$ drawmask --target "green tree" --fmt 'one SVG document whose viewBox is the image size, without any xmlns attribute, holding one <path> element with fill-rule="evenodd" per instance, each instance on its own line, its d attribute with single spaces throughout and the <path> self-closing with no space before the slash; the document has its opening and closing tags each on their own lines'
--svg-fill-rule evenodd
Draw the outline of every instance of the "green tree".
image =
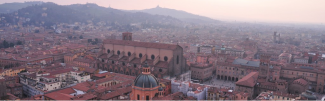
<svg viewBox="0 0 325 101">
<path fill-rule="evenodd" d="M 39 33 L 40 31 L 39 30 L 35 30 L 34 33 Z"/>
<path fill-rule="evenodd" d="M 9 47 L 14 47 L 15 44 L 13 43 L 11 43 L 10 42 Z"/>
<path fill-rule="evenodd" d="M 22 45 L 22 41 L 18 40 L 17 43 L 17 45 Z"/>
<path fill-rule="evenodd" d="M 76 26 L 72 28 L 74 29 L 72 30 L 77 30 L 81 27 L 78 26 Z"/>
<path fill-rule="evenodd" d="M 9 46 L 9 44 L 5 39 L 2 44 L 3 44 L 4 48 L 8 48 Z"/>
<path fill-rule="evenodd" d="M 21 71 L 20 72 L 20 73 L 27 72 L 27 70 L 23 70 Z"/>
<path fill-rule="evenodd" d="M 88 43 L 91 43 L 92 41 L 92 39 L 88 39 Z"/>
</svg>

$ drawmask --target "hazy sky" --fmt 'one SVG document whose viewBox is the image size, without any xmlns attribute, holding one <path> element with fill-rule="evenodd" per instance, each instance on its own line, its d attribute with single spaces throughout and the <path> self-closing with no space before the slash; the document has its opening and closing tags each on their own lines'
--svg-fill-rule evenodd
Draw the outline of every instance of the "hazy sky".
<svg viewBox="0 0 325 101">
<path fill-rule="evenodd" d="M 287 22 L 310 23 L 316 23 L 318 24 L 325 23 L 325 0 L 42 0 L 45 2 L 53 2 L 61 5 L 65 5 L 79 3 L 83 4 L 87 3 L 95 3 L 101 6 L 107 7 L 110 5 L 112 8 L 128 10 L 138 10 L 152 8 L 158 5 L 161 7 L 187 11 L 191 13 L 209 17 L 215 19 L 223 20 L 252 21 L 280 22 Z M 0 3 L 19 2 L 23 2 L 26 0 L 0 0 Z M 30 1 L 41 1 L 39 0 L 27 0 Z"/>
</svg>

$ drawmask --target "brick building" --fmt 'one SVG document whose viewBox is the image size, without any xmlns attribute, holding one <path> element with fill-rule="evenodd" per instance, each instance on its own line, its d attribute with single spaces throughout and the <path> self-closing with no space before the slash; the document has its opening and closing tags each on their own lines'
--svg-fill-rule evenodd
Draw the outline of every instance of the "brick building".
<svg viewBox="0 0 325 101">
<path fill-rule="evenodd" d="M 204 64 L 196 63 L 192 63 L 190 66 L 192 72 L 191 73 L 191 78 L 196 80 L 200 80 L 198 81 L 201 82 L 201 83 L 209 80 L 212 78 L 212 75 L 214 68 L 212 64 Z"/>
<path fill-rule="evenodd" d="M 219 88 L 214 87 L 210 87 L 207 92 L 208 93 L 207 96 L 207 100 L 248 100 L 248 98 L 249 94 L 244 92 L 234 91 L 229 89 Z"/>
<path fill-rule="evenodd" d="M 1 88 L 0 93 L 0 98 L 1 98 L 7 95 L 7 90 L 4 89 L 8 88 L 6 86 L 5 79 L 4 78 L 0 78 L 0 90 Z"/>
<path fill-rule="evenodd" d="M 148 61 L 148 65 L 153 68 L 152 72 L 157 78 L 174 77 L 180 75 L 188 71 L 190 69 L 186 65 L 186 61 L 183 55 L 183 48 L 178 45 L 166 44 L 158 43 L 140 42 L 132 41 L 132 33 L 123 33 L 123 40 L 106 39 L 103 42 L 101 54 L 98 58 L 96 65 L 97 68 L 111 72 L 121 73 L 123 74 L 135 76 L 141 74 L 140 66 L 144 64 L 144 61 Z"/>
<path fill-rule="evenodd" d="M 259 73 L 257 72 L 252 72 L 250 73 L 238 81 L 236 83 L 235 91 L 243 92 L 248 93 L 248 98 L 249 100 L 254 98 L 255 85 L 257 84 L 257 81 Z"/>
</svg>

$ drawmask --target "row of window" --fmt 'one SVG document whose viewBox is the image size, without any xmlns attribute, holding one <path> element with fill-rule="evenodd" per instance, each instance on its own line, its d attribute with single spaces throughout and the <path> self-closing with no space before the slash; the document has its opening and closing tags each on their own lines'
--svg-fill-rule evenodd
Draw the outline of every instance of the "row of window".
<svg viewBox="0 0 325 101">
<path fill-rule="evenodd" d="M 164 61 L 168 61 L 168 57 L 166 55 L 164 58 Z M 151 59 L 154 60 L 155 59 L 155 55 L 151 55 Z M 139 57 L 142 58 L 143 54 L 142 56 L 142 53 L 139 53 Z M 111 52 L 109 48 L 107 51 L 107 53 L 110 53 Z M 118 50 L 117 53 L 119 56 L 121 52 Z M 131 56 L 131 52 L 126 53 L 129 55 L 127 56 Z M 178 56 L 177 57 L 178 59 Z"/>
<path fill-rule="evenodd" d="M 222 70 L 223 68 L 227 69 L 232 70 L 230 69 L 235 70 L 236 69 L 238 72 L 238 68 L 233 68 L 229 67 L 230 68 L 226 67 L 220 67 Z"/>
<path fill-rule="evenodd" d="M 308 76 L 308 74 L 306 73 L 304 73 L 301 75 Z M 313 77 L 315 75 L 313 74 L 309 74 L 310 77 Z M 296 72 L 296 75 L 299 75 L 299 72 Z M 294 72 L 291 72 L 292 75 L 294 75 Z M 288 70 L 287 73 L 288 74 L 290 74 Z M 281 72 L 284 73 L 284 71 Z"/>
</svg>

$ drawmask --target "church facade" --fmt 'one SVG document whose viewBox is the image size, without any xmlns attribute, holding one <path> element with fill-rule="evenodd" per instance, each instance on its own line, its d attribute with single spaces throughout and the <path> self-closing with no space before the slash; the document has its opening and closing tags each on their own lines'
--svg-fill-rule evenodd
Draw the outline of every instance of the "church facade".
<svg viewBox="0 0 325 101">
<path fill-rule="evenodd" d="M 126 32 L 122 34 L 122 40 L 108 39 L 104 40 L 102 46 L 101 53 L 98 58 L 95 66 L 99 69 L 128 75 L 137 76 L 141 74 L 141 65 L 144 65 L 144 61 L 147 61 L 149 66 L 151 67 L 151 73 L 158 78 L 165 78 L 178 76 L 185 72 L 189 70 L 189 66 L 186 66 L 186 61 L 183 55 L 183 48 L 178 45 L 158 43 L 142 42 L 132 41 L 132 33 Z"/>
</svg>

